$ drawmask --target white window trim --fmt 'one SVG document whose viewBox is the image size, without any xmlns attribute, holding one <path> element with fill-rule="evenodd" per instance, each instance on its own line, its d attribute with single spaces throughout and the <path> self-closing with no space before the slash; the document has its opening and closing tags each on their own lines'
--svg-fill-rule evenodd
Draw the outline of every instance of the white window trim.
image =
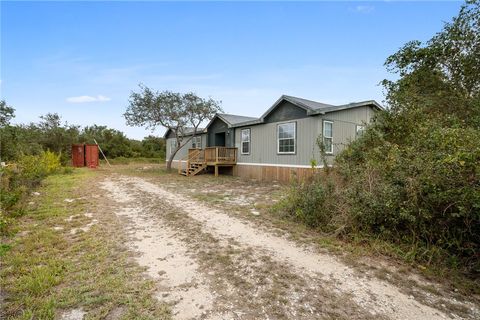
<svg viewBox="0 0 480 320">
<path fill-rule="evenodd" d="M 202 149 L 202 141 L 201 136 L 194 136 L 192 139 L 192 148 L 197 149 Z M 195 147 L 193 146 L 195 143 Z"/>
<path fill-rule="evenodd" d="M 297 125 L 296 121 L 292 122 L 286 122 L 277 124 L 277 154 L 296 154 L 296 123 Z M 284 138 L 282 139 L 279 138 L 279 129 L 280 125 L 284 125 L 286 124 L 293 124 L 294 126 L 293 136 L 294 142 L 294 151 L 292 152 L 280 152 L 280 140 L 288 140 Z"/>
<path fill-rule="evenodd" d="M 358 137 L 359 137 L 359 130 L 360 132 L 361 130 L 363 135 L 363 132 L 364 132 L 366 128 L 365 125 L 356 125 L 355 136 Z M 363 128 L 360 130 L 359 129 L 359 128 Z"/>
<path fill-rule="evenodd" d="M 329 151 L 325 150 L 325 153 L 328 154 L 333 154 L 333 121 L 324 120 L 323 123 L 323 130 L 324 146 L 325 144 L 325 138 L 330 139 L 331 139 L 331 146 L 330 144 L 331 149 Z M 330 123 L 331 125 L 332 130 L 331 131 L 331 136 L 329 137 L 328 138 L 325 134 L 325 123 Z"/>
<path fill-rule="evenodd" d="M 251 150 L 251 129 L 249 128 L 245 129 L 242 129 L 241 132 L 240 137 L 241 135 L 241 145 L 240 143 L 241 150 L 241 154 L 244 155 L 249 155 Z M 243 140 L 243 131 L 247 131 L 249 132 L 248 137 L 248 141 L 244 141 Z M 248 142 L 248 152 L 243 152 L 243 143 L 247 143 Z"/>
</svg>

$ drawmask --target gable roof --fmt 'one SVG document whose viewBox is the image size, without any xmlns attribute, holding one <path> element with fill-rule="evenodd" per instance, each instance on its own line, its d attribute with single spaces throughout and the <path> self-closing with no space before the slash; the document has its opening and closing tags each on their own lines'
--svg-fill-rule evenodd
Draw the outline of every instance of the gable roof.
<svg viewBox="0 0 480 320">
<path fill-rule="evenodd" d="M 302 106 L 303 106 L 310 111 L 315 110 L 329 108 L 334 107 L 333 105 L 329 104 L 322 103 L 315 101 L 305 99 L 291 96 L 283 95 L 283 99 L 291 102 L 297 105 Z"/>
<path fill-rule="evenodd" d="M 383 107 L 373 100 L 369 100 L 361 102 L 355 102 L 347 104 L 341 105 L 335 105 L 327 104 L 305 99 L 286 95 L 282 95 L 259 119 L 263 122 L 267 116 L 277 108 L 283 101 L 287 101 L 307 111 L 307 115 L 323 114 L 336 111 L 370 105 L 380 110 L 383 110 Z"/>
<path fill-rule="evenodd" d="M 208 124 L 205 129 L 199 128 L 196 132 L 200 134 L 207 132 L 209 127 L 217 118 L 226 123 L 229 128 L 239 127 L 264 123 L 266 117 L 278 107 L 282 102 L 287 101 L 306 111 L 308 116 L 310 116 L 354 108 L 365 106 L 371 106 L 379 110 L 384 110 L 384 108 L 374 100 L 370 100 L 339 105 L 333 105 L 297 97 L 287 95 L 283 95 L 259 118 L 222 113 L 217 113 Z M 185 135 L 187 136 L 193 134 L 193 128 L 187 128 Z M 164 134 L 164 138 L 166 138 L 170 130 L 170 129 Z"/>
<path fill-rule="evenodd" d="M 194 128 L 192 127 L 188 127 L 185 129 L 184 136 L 188 136 L 193 134 L 194 132 Z M 196 134 L 201 134 L 205 132 L 205 128 L 197 128 Z M 170 128 L 164 133 L 163 138 L 166 139 L 171 130 Z"/>
<path fill-rule="evenodd" d="M 217 116 L 223 120 L 225 122 L 230 125 L 234 125 L 245 122 L 259 119 L 254 117 L 236 115 L 230 114 L 217 114 Z"/>
<path fill-rule="evenodd" d="M 227 124 L 228 127 L 231 128 L 236 126 L 242 123 L 259 120 L 257 119 L 259 118 L 229 114 L 221 113 L 217 113 L 211 120 L 206 127 L 207 130 L 213 122 L 218 118 Z"/>
</svg>

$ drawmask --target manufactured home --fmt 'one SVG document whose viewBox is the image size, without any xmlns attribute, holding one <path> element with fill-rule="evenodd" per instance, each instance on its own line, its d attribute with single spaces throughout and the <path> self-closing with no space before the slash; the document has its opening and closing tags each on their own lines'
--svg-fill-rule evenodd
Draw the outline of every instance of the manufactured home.
<svg viewBox="0 0 480 320">
<path fill-rule="evenodd" d="M 188 176 L 211 170 L 217 175 L 223 173 L 253 179 L 287 181 L 293 176 L 303 178 L 312 174 L 312 166 L 320 167 L 320 154 L 317 143 L 319 137 L 323 140 L 328 161 L 331 165 L 335 156 L 351 141 L 360 135 L 373 118 L 375 112 L 383 108 L 373 100 L 342 105 L 331 105 L 295 97 L 283 95 L 259 118 L 225 114 L 217 114 L 204 129 L 202 129 L 183 147 L 175 155 L 172 166 L 178 169 L 180 173 Z M 176 139 L 169 129 L 165 134 L 167 158 L 176 147 Z M 184 139 L 190 138 L 194 132 L 186 132 Z"/>
</svg>

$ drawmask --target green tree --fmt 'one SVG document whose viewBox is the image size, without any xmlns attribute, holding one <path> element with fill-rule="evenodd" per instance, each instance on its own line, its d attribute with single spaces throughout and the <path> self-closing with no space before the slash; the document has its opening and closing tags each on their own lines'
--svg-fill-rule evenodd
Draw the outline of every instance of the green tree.
<svg viewBox="0 0 480 320">
<path fill-rule="evenodd" d="M 130 140 L 126 137 L 124 133 L 118 130 L 109 128 L 107 126 L 93 125 L 92 126 L 88 126 L 83 129 L 80 136 L 80 142 L 87 143 L 94 143 L 94 139 L 98 142 L 103 151 L 107 157 L 113 158 L 120 157 L 131 157 L 135 155 L 132 149 L 132 145 Z"/>
<path fill-rule="evenodd" d="M 176 139 L 176 148 L 169 157 L 167 164 L 167 170 L 170 170 L 172 161 L 177 152 L 197 134 L 199 126 L 206 121 L 211 120 L 216 113 L 221 111 L 220 102 L 210 99 L 199 98 L 196 94 L 192 93 L 181 94 L 168 91 L 156 92 L 146 86 L 140 85 L 140 91 L 131 93 L 128 107 L 124 115 L 128 125 L 133 126 L 145 126 L 152 129 L 160 125 L 172 131 Z M 192 130 L 194 135 L 184 138 L 186 130 Z"/>
<path fill-rule="evenodd" d="M 141 143 L 142 147 L 142 156 L 144 157 L 159 158 L 165 158 L 165 141 L 163 138 L 150 135 L 143 139 Z"/>
<path fill-rule="evenodd" d="M 40 117 L 41 121 L 36 126 L 39 133 L 39 141 L 45 150 L 49 150 L 60 155 L 62 163 L 66 163 L 70 160 L 71 152 L 71 144 L 75 143 L 78 139 L 80 126 L 74 125 L 70 125 L 66 122 L 62 125 L 60 116 L 56 113 L 49 113 Z M 31 130 L 33 131 L 36 129 L 31 126 Z"/>
<path fill-rule="evenodd" d="M 428 264 L 433 263 L 461 268 L 470 275 L 478 275 L 480 268 L 480 153 L 480 0 L 467 2 L 456 17 L 426 43 L 411 41 L 385 61 L 387 69 L 397 75 L 396 80 L 383 80 L 388 108 L 384 111 L 379 111 L 374 121 L 359 138 L 351 143 L 336 159 L 334 176 L 316 177 L 311 184 L 305 183 L 295 187 L 282 204 L 284 214 L 326 232 L 347 237 L 381 239 L 395 244 L 394 248 L 409 260 Z"/>
<path fill-rule="evenodd" d="M 0 128 L 2 128 L 10 124 L 10 120 L 15 117 L 14 113 L 15 109 L 12 107 L 7 105 L 7 104 L 4 100 L 0 100 Z"/>
<path fill-rule="evenodd" d="M 378 235 L 395 242 L 412 244 L 415 248 L 422 247 L 429 248 L 422 254 L 429 262 L 440 252 L 449 252 L 452 264 L 461 262 L 470 271 L 480 268 L 479 254 L 480 246 L 480 76 L 480 1 L 472 1 L 463 6 L 458 16 L 444 26 L 443 30 L 424 44 L 418 41 L 410 42 L 386 60 L 387 69 L 400 76 L 396 81 L 383 80 L 389 109 L 379 113 L 376 121 L 361 138 L 350 145 L 337 159 L 338 168 L 348 182 L 345 189 L 352 218 L 351 227 L 370 234 Z"/>
</svg>

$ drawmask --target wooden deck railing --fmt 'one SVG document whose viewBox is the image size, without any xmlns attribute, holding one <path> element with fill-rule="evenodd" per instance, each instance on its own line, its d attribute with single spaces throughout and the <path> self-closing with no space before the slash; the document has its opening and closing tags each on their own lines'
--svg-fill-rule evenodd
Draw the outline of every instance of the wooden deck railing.
<svg viewBox="0 0 480 320">
<path fill-rule="evenodd" d="M 178 172 L 188 176 L 190 167 L 199 169 L 199 163 L 203 166 L 215 166 L 215 175 L 218 176 L 218 166 L 225 165 L 235 165 L 237 161 L 237 148 L 223 147 L 208 147 L 204 149 L 189 149 L 187 156 L 180 161 L 178 165 Z M 184 169 L 183 163 L 187 163 Z"/>
<path fill-rule="evenodd" d="M 205 150 L 205 162 L 209 163 L 220 164 L 235 164 L 237 160 L 237 148 L 223 147 L 206 147 Z"/>
<path fill-rule="evenodd" d="M 209 164 L 223 164 L 221 163 L 235 164 L 237 160 L 237 148 L 225 147 L 208 147 L 204 149 L 188 149 L 188 155 L 185 160 L 189 162 L 205 162 Z"/>
</svg>

